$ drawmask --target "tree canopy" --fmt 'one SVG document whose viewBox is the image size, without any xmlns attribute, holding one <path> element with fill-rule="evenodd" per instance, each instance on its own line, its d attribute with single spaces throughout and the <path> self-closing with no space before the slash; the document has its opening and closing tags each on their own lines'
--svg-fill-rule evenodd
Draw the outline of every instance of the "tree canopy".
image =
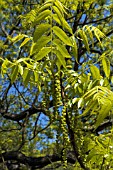
<svg viewBox="0 0 113 170">
<path fill-rule="evenodd" d="M 0 0 L 0 7 L 1 12 L 0 17 L 1 22 L 0 35 L 0 124 L 0 170 L 51 170 L 53 169 L 58 170 L 64 169 L 71 170 L 109 170 L 113 170 L 113 5 L 112 0 L 31 0 Z"/>
</svg>

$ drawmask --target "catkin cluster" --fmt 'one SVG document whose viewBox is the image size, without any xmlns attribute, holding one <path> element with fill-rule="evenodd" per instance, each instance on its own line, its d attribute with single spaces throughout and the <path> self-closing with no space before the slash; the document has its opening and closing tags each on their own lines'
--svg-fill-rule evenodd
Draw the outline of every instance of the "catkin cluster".
<svg viewBox="0 0 113 170">
<path fill-rule="evenodd" d="M 54 110 L 55 117 L 56 119 L 59 113 L 58 109 L 60 105 L 62 105 L 61 91 L 60 78 L 59 72 L 58 74 L 57 72 L 54 76 L 54 95 L 53 93 L 54 107 L 55 105 Z"/>
<path fill-rule="evenodd" d="M 55 74 L 55 90 L 56 94 L 55 92 L 56 98 L 56 104 L 58 107 L 62 104 L 61 100 L 62 102 L 61 95 L 61 89 L 60 80 L 60 76 L 57 72 L 57 74 Z"/>
<path fill-rule="evenodd" d="M 67 105 L 68 104 L 64 105 L 62 112 L 61 121 L 61 128 L 63 133 L 64 147 L 62 155 L 63 162 L 64 168 L 65 170 L 67 166 L 67 148 L 69 144 L 68 131 L 67 129 L 66 118 Z"/>
</svg>

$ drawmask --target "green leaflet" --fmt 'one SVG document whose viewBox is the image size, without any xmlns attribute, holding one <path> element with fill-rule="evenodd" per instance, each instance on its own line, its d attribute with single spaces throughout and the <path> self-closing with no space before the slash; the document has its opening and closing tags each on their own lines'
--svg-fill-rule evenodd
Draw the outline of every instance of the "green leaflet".
<svg viewBox="0 0 113 170">
<path fill-rule="evenodd" d="M 104 100 L 106 100 L 106 96 L 104 91 L 100 91 L 100 89 L 95 95 L 94 93 L 93 99 L 99 101 L 99 103 L 104 103 Z"/>
<path fill-rule="evenodd" d="M 2 64 L 1 68 L 1 72 L 2 78 L 3 76 L 7 71 L 8 68 L 11 67 L 12 63 L 7 59 L 6 58 Z"/>
<path fill-rule="evenodd" d="M 107 87 L 98 86 L 98 89 L 100 89 L 102 91 L 108 94 L 108 95 L 112 95 L 112 97 L 113 97 L 113 92 L 108 89 Z M 112 99 L 113 99 L 113 98 Z"/>
<path fill-rule="evenodd" d="M 76 98 L 76 97 L 72 99 L 72 104 L 76 104 L 74 103 L 78 102 L 79 98 Z"/>
<path fill-rule="evenodd" d="M 40 12 L 42 12 L 50 7 L 51 7 L 51 2 L 49 3 L 47 2 L 45 3 L 39 8 L 37 12 L 40 14 Z"/>
<path fill-rule="evenodd" d="M 20 34 L 18 35 L 11 39 L 11 40 L 14 44 L 19 41 L 25 37 L 28 37 L 24 34 Z"/>
<path fill-rule="evenodd" d="M 90 51 L 89 46 L 88 39 L 84 31 L 85 30 L 80 30 L 77 32 L 81 35 L 80 36 L 82 39 L 86 48 L 88 52 Z"/>
<path fill-rule="evenodd" d="M 23 75 L 23 67 L 19 62 L 18 67 L 18 72 L 21 74 L 19 75 Z"/>
<path fill-rule="evenodd" d="M 73 46 L 73 45 L 70 39 L 62 29 L 56 26 L 53 27 L 53 32 L 54 32 L 56 36 L 58 36 L 59 39 L 63 41 L 66 45 Z"/>
<path fill-rule="evenodd" d="M 64 17 L 62 12 L 55 6 L 52 6 L 52 7 L 57 15 L 59 20 L 60 20 L 61 24 L 62 25 L 63 25 L 62 21 L 62 17 Z"/>
<path fill-rule="evenodd" d="M 12 66 L 11 77 L 11 83 L 12 83 L 16 80 L 18 73 L 18 65 L 14 65 Z"/>
<path fill-rule="evenodd" d="M 55 20 L 59 25 L 63 25 L 62 24 L 60 20 L 57 15 L 58 14 L 52 14 L 52 16 L 53 20 Z"/>
<path fill-rule="evenodd" d="M 99 116 L 98 114 L 97 120 L 95 125 L 95 129 L 97 129 L 98 126 L 103 122 L 104 118 L 105 118 L 109 115 L 109 111 L 110 111 L 113 105 L 111 101 L 110 103 L 110 100 L 105 100 L 105 102 L 102 106 L 101 110 L 99 112 Z"/>
<path fill-rule="evenodd" d="M 63 17 L 60 18 L 56 15 L 58 14 L 53 14 L 52 16 L 55 21 L 64 28 L 68 31 L 69 31 L 69 33 L 73 34 L 72 30 L 70 26 L 67 22 Z"/>
<path fill-rule="evenodd" d="M 105 87 L 97 86 L 95 87 L 86 93 L 83 97 L 86 102 L 89 101 L 88 105 L 86 105 L 86 109 L 80 117 L 85 115 L 90 111 L 92 112 L 89 114 L 94 114 L 92 113 L 97 111 L 97 107 L 98 108 L 98 112 L 99 114 L 97 118 L 96 125 L 95 123 L 96 129 L 104 119 L 109 113 L 109 112 L 112 108 L 113 104 L 112 103 L 113 99 L 112 95 L 113 97 L 112 91 L 111 91 Z"/>
<path fill-rule="evenodd" d="M 68 84 L 73 82 L 74 81 L 74 77 L 73 76 L 69 76 L 69 78 L 67 78 L 68 83 L 67 85 L 68 87 Z"/>
<path fill-rule="evenodd" d="M 83 107 L 84 103 L 84 99 L 82 98 L 80 98 L 78 102 L 78 108 L 79 108 Z"/>
<path fill-rule="evenodd" d="M 39 79 L 38 72 L 34 70 L 33 73 L 35 78 L 35 82 L 38 82 Z"/>
<path fill-rule="evenodd" d="M 37 61 L 42 59 L 43 58 L 48 54 L 49 54 L 50 51 L 51 53 L 51 47 L 44 47 L 39 51 L 40 52 L 33 57 L 37 60 Z"/>
<path fill-rule="evenodd" d="M 49 60 L 45 60 L 41 68 L 41 71 L 43 71 L 49 62 Z"/>
<path fill-rule="evenodd" d="M 112 88 L 110 86 L 110 82 L 108 78 L 106 78 L 108 77 L 104 78 L 103 85 L 104 86 L 108 88 L 108 89 Z"/>
<path fill-rule="evenodd" d="M 86 99 L 84 100 L 89 100 L 90 96 L 91 98 L 96 92 L 97 94 L 98 89 L 98 85 L 97 87 L 95 87 L 84 94 L 86 95 L 82 96 Z"/>
<path fill-rule="evenodd" d="M 16 61 L 16 63 L 20 63 L 26 61 L 30 61 L 31 59 L 27 57 L 25 58 L 21 58 Z"/>
<path fill-rule="evenodd" d="M 113 76 L 111 76 L 111 82 L 113 85 Z"/>
<path fill-rule="evenodd" d="M 15 43 L 19 41 L 23 38 L 27 36 L 24 34 L 18 34 L 18 35 L 12 38 L 11 40 L 14 44 Z"/>
<path fill-rule="evenodd" d="M 81 85 L 80 84 L 77 88 L 79 94 L 83 94 L 83 86 Z"/>
<path fill-rule="evenodd" d="M 79 116 L 77 117 L 82 117 L 87 115 L 88 112 L 90 115 L 90 111 L 91 113 L 93 109 L 96 105 L 97 107 L 97 101 L 94 101 L 92 98 L 87 105 L 83 113 Z"/>
<path fill-rule="evenodd" d="M 59 0 L 55 0 L 55 2 L 54 2 L 57 7 L 62 14 L 62 12 L 66 14 L 67 14 L 67 13 L 63 5 Z"/>
<path fill-rule="evenodd" d="M 87 157 L 86 162 L 88 162 L 93 158 L 94 159 L 96 155 L 97 157 L 97 153 L 95 147 L 90 151 L 90 152 L 88 156 Z"/>
<path fill-rule="evenodd" d="M 106 77 L 108 77 L 109 79 L 110 73 L 110 62 L 108 58 L 107 57 L 103 57 L 102 60 L 103 69 L 105 73 Z"/>
<path fill-rule="evenodd" d="M 78 62 L 78 49 L 75 37 L 73 35 L 71 38 L 73 45 L 72 49 L 72 53 L 75 58 L 76 62 Z"/>
<path fill-rule="evenodd" d="M 51 37 L 49 36 L 42 36 L 37 42 L 32 44 L 30 52 L 30 55 L 34 55 L 33 54 L 40 51 L 45 45 L 51 41 Z"/>
<path fill-rule="evenodd" d="M 90 68 L 93 79 L 100 79 L 100 72 L 98 68 L 96 66 L 92 65 L 91 64 Z"/>
<path fill-rule="evenodd" d="M 64 18 L 60 18 L 62 19 L 63 27 L 64 28 L 69 31 L 69 34 L 70 32 L 73 36 L 73 32 L 70 26 Z"/>
<path fill-rule="evenodd" d="M 60 40 L 56 39 L 54 39 L 53 42 L 56 46 L 62 55 L 62 56 L 66 58 L 70 58 L 71 57 L 64 45 L 61 44 Z"/>
<path fill-rule="evenodd" d="M 53 49 L 53 53 L 54 51 L 58 59 L 62 66 L 63 65 L 65 69 L 66 67 L 65 57 L 61 54 L 61 52 L 57 50 L 55 52 Z"/>
<path fill-rule="evenodd" d="M 46 65 L 46 69 L 50 76 L 51 74 L 52 76 L 52 72 L 50 68 L 51 67 L 47 67 Z"/>
<path fill-rule="evenodd" d="M 36 17 L 36 11 L 35 10 L 31 10 L 30 12 L 26 14 L 24 18 L 25 18 L 25 21 L 26 22 L 29 24 L 32 24 L 34 21 Z M 25 23 L 24 22 L 23 20 L 23 26 L 24 24 L 26 25 L 26 23 Z"/>
<path fill-rule="evenodd" d="M 51 15 L 51 11 L 50 10 L 46 10 L 40 13 L 39 14 L 36 18 L 34 22 L 34 24 L 38 24 L 39 22 L 44 20 L 47 16 Z"/>
<path fill-rule="evenodd" d="M 46 23 L 43 23 L 39 25 L 38 26 L 35 31 L 34 34 L 33 39 L 35 43 L 43 34 L 44 34 L 50 29 L 51 25 Z"/>
<path fill-rule="evenodd" d="M 82 73 L 79 77 L 80 82 L 81 80 L 81 83 L 84 83 L 88 81 L 88 79 L 87 75 L 83 73 L 83 75 Z"/>
<path fill-rule="evenodd" d="M 30 79 L 30 71 L 27 67 L 26 69 L 25 67 L 23 75 L 22 78 L 23 76 L 24 85 L 27 86 Z"/>
<path fill-rule="evenodd" d="M 86 25 L 82 28 L 85 29 L 86 32 L 92 43 L 92 47 L 94 47 L 94 41 L 93 34 L 89 26 Z"/>
<path fill-rule="evenodd" d="M 106 37 L 104 33 L 100 31 L 97 27 L 91 26 L 92 27 L 92 31 L 94 31 L 94 33 L 100 44 L 102 47 L 101 38 L 105 38 Z"/>
<path fill-rule="evenodd" d="M 20 48 L 26 44 L 30 39 L 31 38 L 26 37 L 22 43 L 21 42 Z"/>
<path fill-rule="evenodd" d="M 74 34 L 72 33 L 72 30 L 69 24 L 67 22 L 64 17 L 63 12 L 61 11 L 61 9 L 59 10 L 59 8 L 57 6 L 54 6 L 52 7 L 57 15 L 57 16 L 56 15 L 53 15 L 53 17 L 56 22 L 59 23 L 59 25 L 61 25 L 62 27 L 69 31 L 69 33 Z M 58 17 L 57 17 L 58 16 Z"/>
<path fill-rule="evenodd" d="M 28 67 L 26 68 L 33 69 L 33 65 L 28 63 L 29 62 L 23 61 L 26 65 Z"/>
</svg>

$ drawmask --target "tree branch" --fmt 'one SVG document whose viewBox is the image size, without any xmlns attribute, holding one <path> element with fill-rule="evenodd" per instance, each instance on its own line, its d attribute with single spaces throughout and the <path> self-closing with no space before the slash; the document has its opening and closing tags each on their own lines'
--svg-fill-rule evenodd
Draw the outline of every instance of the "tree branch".
<svg viewBox="0 0 113 170">
<path fill-rule="evenodd" d="M 104 18 L 99 19 L 94 21 L 88 22 L 85 23 L 86 25 L 96 23 L 109 19 L 113 17 L 113 15 L 109 15 L 111 16 L 108 16 Z M 77 24 L 80 25 L 84 25 L 84 23 L 82 23 Z"/>
<path fill-rule="evenodd" d="M 38 112 L 42 112 L 46 115 L 47 115 L 46 111 L 40 107 L 36 108 L 32 107 L 28 109 L 23 111 L 19 114 L 12 113 L 6 112 L 5 111 L 1 109 L 0 111 L 2 116 L 7 119 L 9 119 L 15 121 L 19 121 L 24 119 L 25 117 L 26 119 L 26 116 L 30 117 L 32 115 Z"/>
<path fill-rule="evenodd" d="M 47 155 L 43 157 L 38 157 L 24 156 L 26 155 L 20 152 L 12 151 L 8 152 L 6 152 L 2 154 L 0 154 L 0 163 L 4 162 L 3 161 L 4 158 L 4 161 L 12 160 L 16 161 L 25 165 L 29 165 L 31 167 L 38 168 L 42 168 L 50 164 L 52 163 L 50 162 L 55 162 L 60 161 L 62 160 L 61 155 L 55 154 L 51 155 Z M 69 152 L 67 157 L 67 161 L 72 164 L 74 164 L 76 160 L 73 158 L 72 153 L 73 152 Z"/>
</svg>

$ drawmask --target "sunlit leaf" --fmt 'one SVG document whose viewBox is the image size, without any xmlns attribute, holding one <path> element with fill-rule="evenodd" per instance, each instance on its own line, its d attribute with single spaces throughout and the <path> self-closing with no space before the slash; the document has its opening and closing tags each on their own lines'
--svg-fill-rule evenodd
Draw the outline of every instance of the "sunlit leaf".
<svg viewBox="0 0 113 170">
<path fill-rule="evenodd" d="M 87 104 L 85 109 L 81 115 L 78 117 L 82 117 L 88 115 L 86 114 L 91 114 L 91 113 L 95 106 L 97 107 L 97 101 L 96 101 L 92 99 L 93 100 L 90 100 L 88 104 Z"/>
<path fill-rule="evenodd" d="M 88 52 L 90 51 L 89 46 L 88 39 L 86 35 L 84 30 L 79 30 L 78 32 L 83 41 L 84 44 Z"/>
<path fill-rule="evenodd" d="M 62 56 L 61 52 L 57 50 L 56 49 L 55 53 L 57 57 L 61 64 L 62 65 L 66 68 L 66 64 L 64 56 Z"/>
<path fill-rule="evenodd" d="M 91 26 L 92 28 L 92 32 L 93 30 L 96 37 L 101 45 L 102 47 L 101 38 L 105 38 L 106 37 L 104 33 L 97 28 L 98 27 Z"/>
<path fill-rule="evenodd" d="M 30 55 L 32 55 L 37 52 L 39 52 L 46 44 L 47 46 L 47 42 L 48 44 L 51 40 L 51 37 L 49 36 L 42 36 L 37 42 L 32 44 L 30 52 Z"/>
<path fill-rule="evenodd" d="M 32 72 L 34 73 L 35 81 L 36 82 L 39 80 L 38 73 L 37 71 Z"/>
<path fill-rule="evenodd" d="M 38 26 L 35 31 L 34 34 L 33 39 L 35 43 L 43 34 L 44 34 L 50 29 L 51 25 L 46 23 L 43 23 L 39 25 Z"/>
<path fill-rule="evenodd" d="M 81 108 L 82 107 L 84 103 L 84 99 L 82 98 L 80 98 L 78 102 L 78 108 Z"/>
<path fill-rule="evenodd" d="M 12 42 L 15 43 L 19 41 L 25 37 L 28 37 L 24 34 L 20 34 L 16 36 L 11 39 Z"/>
<path fill-rule="evenodd" d="M 91 64 L 90 68 L 93 79 L 100 79 L 100 72 L 98 68 L 96 66 L 92 65 Z"/>
<path fill-rule="evenodd" d="M 12 66 L 11 77 L 11 83 L 13 83 L 16 79 L 18 75 L 18 65 L 14 65 Z"/>
<path fill-rule="evenodd" d="M 73 35 L 71 38 L 73 45 L 72 49 L 72 53 L 75 58 L 76 62 L 78 62 L 78 49 L 75 37 Z"/>
<path fill-rule="evenodd" d="M 11 67 L 12 63 L 7 59 L 5 59 L 2 64 L 1 69 L 1 74 L 3 78 L 4 74 L 8 71 L 6 70 Z"/>
<path fill-rule="evenodd" d="M 42 59 L 43 58 L 48 54 L 49 54 L 50 51 L 51 53 L 51 47 L 46 47 L 42 48 L 39 52 L 40 53 L 37 53 L 34 57 L 37 61 Z"/>
<path fill-rule="evenodd" d="M 55 0 L 55 5 L 56 5 L 62 14 L 62 12 L 66 14 L 67 14 L 66 9 L 65 11 L 65 6 L 63 6 L 63 5 L 59 0 Z"/>
<path fill-rule="evenodd" d="M 86 30 L 85 31 L 87 34 L 88 38 L 90 38 L 92 45 L 93 48 L 94 46 L 94 39 L 92 31 L 88 25 L 86 25 L 82 28 Z"/>
<path fill-rule="evenodd" d="M 59 38 L 60 39 L 67 45 L 72 46 L 73 46 L 73 45 L 70 39 L 62 29 L 56 26 L 53 27 L 53 31 Z"/>
<path fill-rule="evenodd" d="M 29 40 L 30 42 L 30 38 L 26 37 L 22 43 L 21 42 L 20 48 L 25 45 Z"/>
<path fill-rule="evenodd" d="M 40 13 L 39 14 L 36 18 L 34 22 L 36 24 L 37 24 L 41 21 L 42 21 L 47 17 L 50 15 L 51 15 L 51 11 L 47 9 L 47 10 L 44 11 Z"/>
<path fill-rule="evenodd" d="M 103 69 L 107 78 L 108 77 L 110 76 L 110 62 L 108 58 L 107 57 L 103 57 L 102 60 Z"/>
<path fill-rule="evenodd" d="M 74 104 L 80 99 L 78 98 L 73 98 L 72 100 L 72 104 Z"/>
<path fill-rule="evenodd" d="M 42 12 L 48 9 L 49 9 L 49 6 L 50 8 L 52 4 L 50 3 L 53 1 L 48 2 L 50 1 L 46 1 L 38 10 L 37 12 L 40 14 Z"/>
<path fill-rule="evenodd" d="M 30 79 L 30 71 L 27 67 L 26 69 L 25 67 L 23 75 L 22 78 L 23 76 L 24 85 L 27 86 Z"/>
<path fill-rule="evenodd" d="M 62 45 L 60 41 L 58 39 L 54 39 L 53 43 L 54 43 L 62 55 L 66 58 L 70 58 L 71 57 L 68 52 L 64 45 Z"/>
<path fill-rule="evenodd" d="M 23 74 L 23 67 L 20 63 L 18 66 L 18 71 L 22 76 Z"/>
<path fill-rule="evenodd" d="M 96 121 L 95 128 L 97 128 L 109 114 L 109 112 L 111 109 L 113 105 L 109 100 L 106 100 L 104 104 L 102 106 L 100 110 Z"/>
</svg>

